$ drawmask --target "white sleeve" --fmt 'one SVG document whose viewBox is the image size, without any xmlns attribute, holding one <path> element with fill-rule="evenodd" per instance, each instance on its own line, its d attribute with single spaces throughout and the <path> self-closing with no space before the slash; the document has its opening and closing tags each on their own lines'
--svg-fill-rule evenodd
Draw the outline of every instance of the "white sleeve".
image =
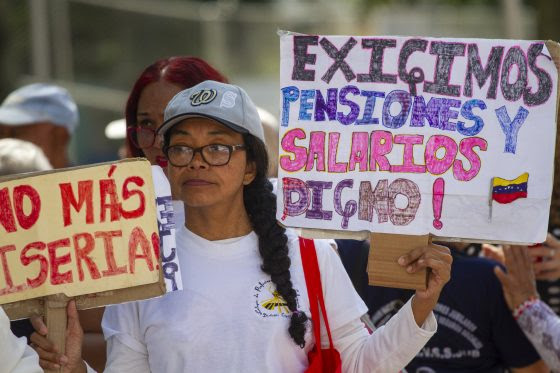
<svg viewBox="0 0 560 373">
<path fill-rule="evenodd" d="M 107 347 L 108 351 L 107 360 L 107 366 L 103 373 L 125 373 L 129 372 L 134 373 L 150 373 L 151 371 L 149 366 L 147 353 L 141 353 L 129 347 L 125 344 L 116 336 L 114 336 L 107 340 Z"/>
<path fill-rule="evenodd" d="M 39 365 L 39 358 L 35 351 L 27 345 L 27 342 L 25 337 L 18 338 L 11 332 L 9 320 L 1 306 L 0 308 L 0 361 L 2 365 L 2 371 L 5 371 L 13 373 L 38 373 L 43 371 Z"/>
<path fill-rule="evenodd" d="M 367 307 L 355 290 L 345 270 L 339 257 L 331 247 L 320 239 L 315 241 L 327 314 L 335 348 L 340 352 L 343 366 L 343 372 L 396 372 L 404 368 L 416 355 L 437 330 L 437 323 L 432 312 L 420 329 L 415 322 L 410 299 L 384 326 L 377 329 L 370 336 L 360 318 L 363 314 L 367 313 Z M 324 325 L 321 325 L 321 344 L 323 348 L 328 347 L 328 339 Z"/>
<path fill-rule="evenodd" d="M 524 310 L 517 320 L 520 327 L 547 365 L 555 372 L 560 371 L 560 319 L 548 305 L 539 299 L 537 302 L 532 304 Z"/>
<path fill-rule="evenodd" d="M 367 372 L 397 372 L 403 369 L 416 355 L 437 330 L 437 323 L 432 312 L 420 329 L 417 325 L 413 316 L 410 299 L 385 325 L 377 329 L 370 335 L 361 320 L 356 319 L 332 331 L 333 339 L 336 349 L 341 353 L 342 371 L 358 373 Z M 322 345 L 328 345 L 328 337 L 321 335 Z"/>
<path fill-rule="evenodd" d="M 107 361 L 105 371 L 106 373 L 119 372 L 125 373 L 129 372 L 134 373 L 150 373 L 147 348 L 142 338 L 140 327 L 138 304 L 136 301 L 128 303 L 117 305 L 107 307 L 104 313 L 102 324 L 104 335 L 107 342 Z"/>
</svg>

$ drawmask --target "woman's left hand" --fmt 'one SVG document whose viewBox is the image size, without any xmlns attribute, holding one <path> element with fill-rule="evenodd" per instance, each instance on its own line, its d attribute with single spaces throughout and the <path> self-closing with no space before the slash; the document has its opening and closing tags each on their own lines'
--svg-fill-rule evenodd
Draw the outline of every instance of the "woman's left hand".
<svg viewBox="0 0 560 373">
<path fill-rule="evenodd" d="M 431 243 L 432 244 L 414 249 L 407 254 L 398 259 L 398 263 L 405 268 L 408 273 L 414 273 L 423 269 L 428 269 L 428 278 L 426 290 L 417 290 L 412 304 L 414 316 L 416 321 L 419 326 L 423 324 L 426 318 L 436 305 L 444 285 L 449 281 L 451 274 L 451 265 L 453 260 L 449 248 Z"/>
</svg>

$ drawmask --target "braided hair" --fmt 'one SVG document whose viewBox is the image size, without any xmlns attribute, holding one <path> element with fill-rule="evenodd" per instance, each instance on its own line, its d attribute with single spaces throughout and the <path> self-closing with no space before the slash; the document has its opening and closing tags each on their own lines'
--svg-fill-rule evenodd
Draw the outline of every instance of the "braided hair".
<svg viewBox="0 0 560 373">
<path fill-rule="evenodd" d="M 291 280 L 289 250 L 287 244 L 286 230 L 276 222 L 276 199 L 271 182 L 267 179 L 268 165 L 268 156 L 265 144 L 255 136 L 244 133 L 243 137 L 246 148 L 247 162 L 255 162 L 256 175 L 253 181 L 244 187 L 244 205 L 249 217 L 253 229 L 258 237 L 259 252 L 263 260 L 261 268 L 265 273 L 269 274 L 278 292 L 286 302 L 292 314 L 288 331 L 293 341 L 303 349 L 305 346 L 305 334 L 308 317 L 304 312 L 298 310 L 297 295 Z M 164 136 L 164 148 L 169 146 L 172 131 L 168 130 Z"/>
<path fill-rule="evenodd" d="M 269 274 L 278 292 L 286 302 L 288 307 L 292 312 L 289 329 L 289 334 L 296 344 L 303 348 L 305 344 L 304 337 L 308 318 L 305 313 L 297 309 L 297 294 L 292 285 L 290 270 L 291 263 L 287 241 L 286 230 L 276 222 L 276 197 L 273 192 L 273 187 L 267 177 L 268 163 L 268 157 L 265 145 L 261 140 L 249 134 L 244 134 L 244 140 L 247 151 L 247 162 L 254 162 L 256 170 L 255 180 L 244 188 L 244 204 L 253 229 L 258 237 L 259 251 L 263 261 L 261 268 L 265 273 Z"/>
</svg>

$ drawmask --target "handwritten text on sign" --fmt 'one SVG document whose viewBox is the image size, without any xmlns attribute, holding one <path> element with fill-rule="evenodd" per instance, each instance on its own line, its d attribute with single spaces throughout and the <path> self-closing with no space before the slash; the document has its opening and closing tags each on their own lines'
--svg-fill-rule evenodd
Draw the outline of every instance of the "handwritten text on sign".
<svg viewBox="0 0 560 373">
<path fill-rule="evenodd" d="M 281 38 L 281 123 L 280 138 L 278 219 L 288 226 L 342 230 L 367 230 L 377 232 L 408 234 L 434 233 L 438 236 L 526 242 L 542 241 L 546 234 L 552 180 L 557 92 L 557 71 L 544 42 L 496 40 L 388 37 L 313 36 L 285 34 Z M 503 204 L 492 202 L 492 184 L 495 177 L 504 180 L 494 192 L 516 194 L 517 198 L 505 198 L 511 203 Z M 527 182 L 514 183 L 522 174 L 529 174 Z"/>
<path fill-rule="evenodd" d="M 64 292 L 67 296 L 72 296 L 153 283 L 159 281 L 159 240 L 151 169 L 148 161 L 131 161 L 76 169 L 8 181 L 0 183 L 0 304 Z"/>
</svg>

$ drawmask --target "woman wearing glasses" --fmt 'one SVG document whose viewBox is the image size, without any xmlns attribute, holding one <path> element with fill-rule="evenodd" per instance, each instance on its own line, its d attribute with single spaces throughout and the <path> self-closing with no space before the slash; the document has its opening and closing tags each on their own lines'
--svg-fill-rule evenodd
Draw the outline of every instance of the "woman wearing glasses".
<svg viewBox="0 0 560 373">
<path fill-rule="evenodd" d="M 162 151 L 162 141 L 161 137 L 156 136 L 156 132 L 163 122 L 164 109 L 171 98 L 180 91 L 193 86 L 205 80 L 213 80 L 221 82 L 227 82 L 226 78 L 219 72 L 203 60 L 195 57 L 173 57 L 156 61 L 145 69 L 136 81 L 130 93 L 125 110 L 125 115 L 127 130 L 127 141 L 131 155 L 135 157 L 146 157 L 151 163 L 160 165 L 166 171 L 167 161 Z"/>
<path fill-rule="evenodd" d="M 304 372 L 308 365 L 308 353 L 315 344 L 308 320 L 309 304 L 297 237 L 276 222 L 276 199 L 266 175 L 268 163 L 263 131 L 255 106 L 245 92 L 237 86 L 207 81 L 176 95 L 168 105 L 160 132 L 164 137 L 164 151 L 169 161 L 168 174 L 175 198 L 183 200 L 186 212 L 185 224 L 177 229 L 177 248 L 182 267 L 183 291 L 171 293 L 159 298 L 108 307 L 103 320 L 103 330 L 108 343 L 108 358 L 106 372 Z M 352 372 L 388 372 L 401 370 L 435 332 L 436 322 L 431 312 L 445 283 L 449 280 L 451 257 L 447 248 L 434 245 L 415 249 L 398 261 L 412 273 L 426 266 L 431 268 L 428 289 L 417 293 L 386 326 L 369 335 L 359 318 L 368 310 L 355 291 L 337 255 L 327 243 L 317 241 L 316 246 L 326 307 L 335 345 L 342 357 L 342 370 Z M 78 352 L 70 347 L 80 344 L 79 324 L 69 322 L 66 363 L 71 372 L 83 372 L 87 369 Z"/>
</svg>

